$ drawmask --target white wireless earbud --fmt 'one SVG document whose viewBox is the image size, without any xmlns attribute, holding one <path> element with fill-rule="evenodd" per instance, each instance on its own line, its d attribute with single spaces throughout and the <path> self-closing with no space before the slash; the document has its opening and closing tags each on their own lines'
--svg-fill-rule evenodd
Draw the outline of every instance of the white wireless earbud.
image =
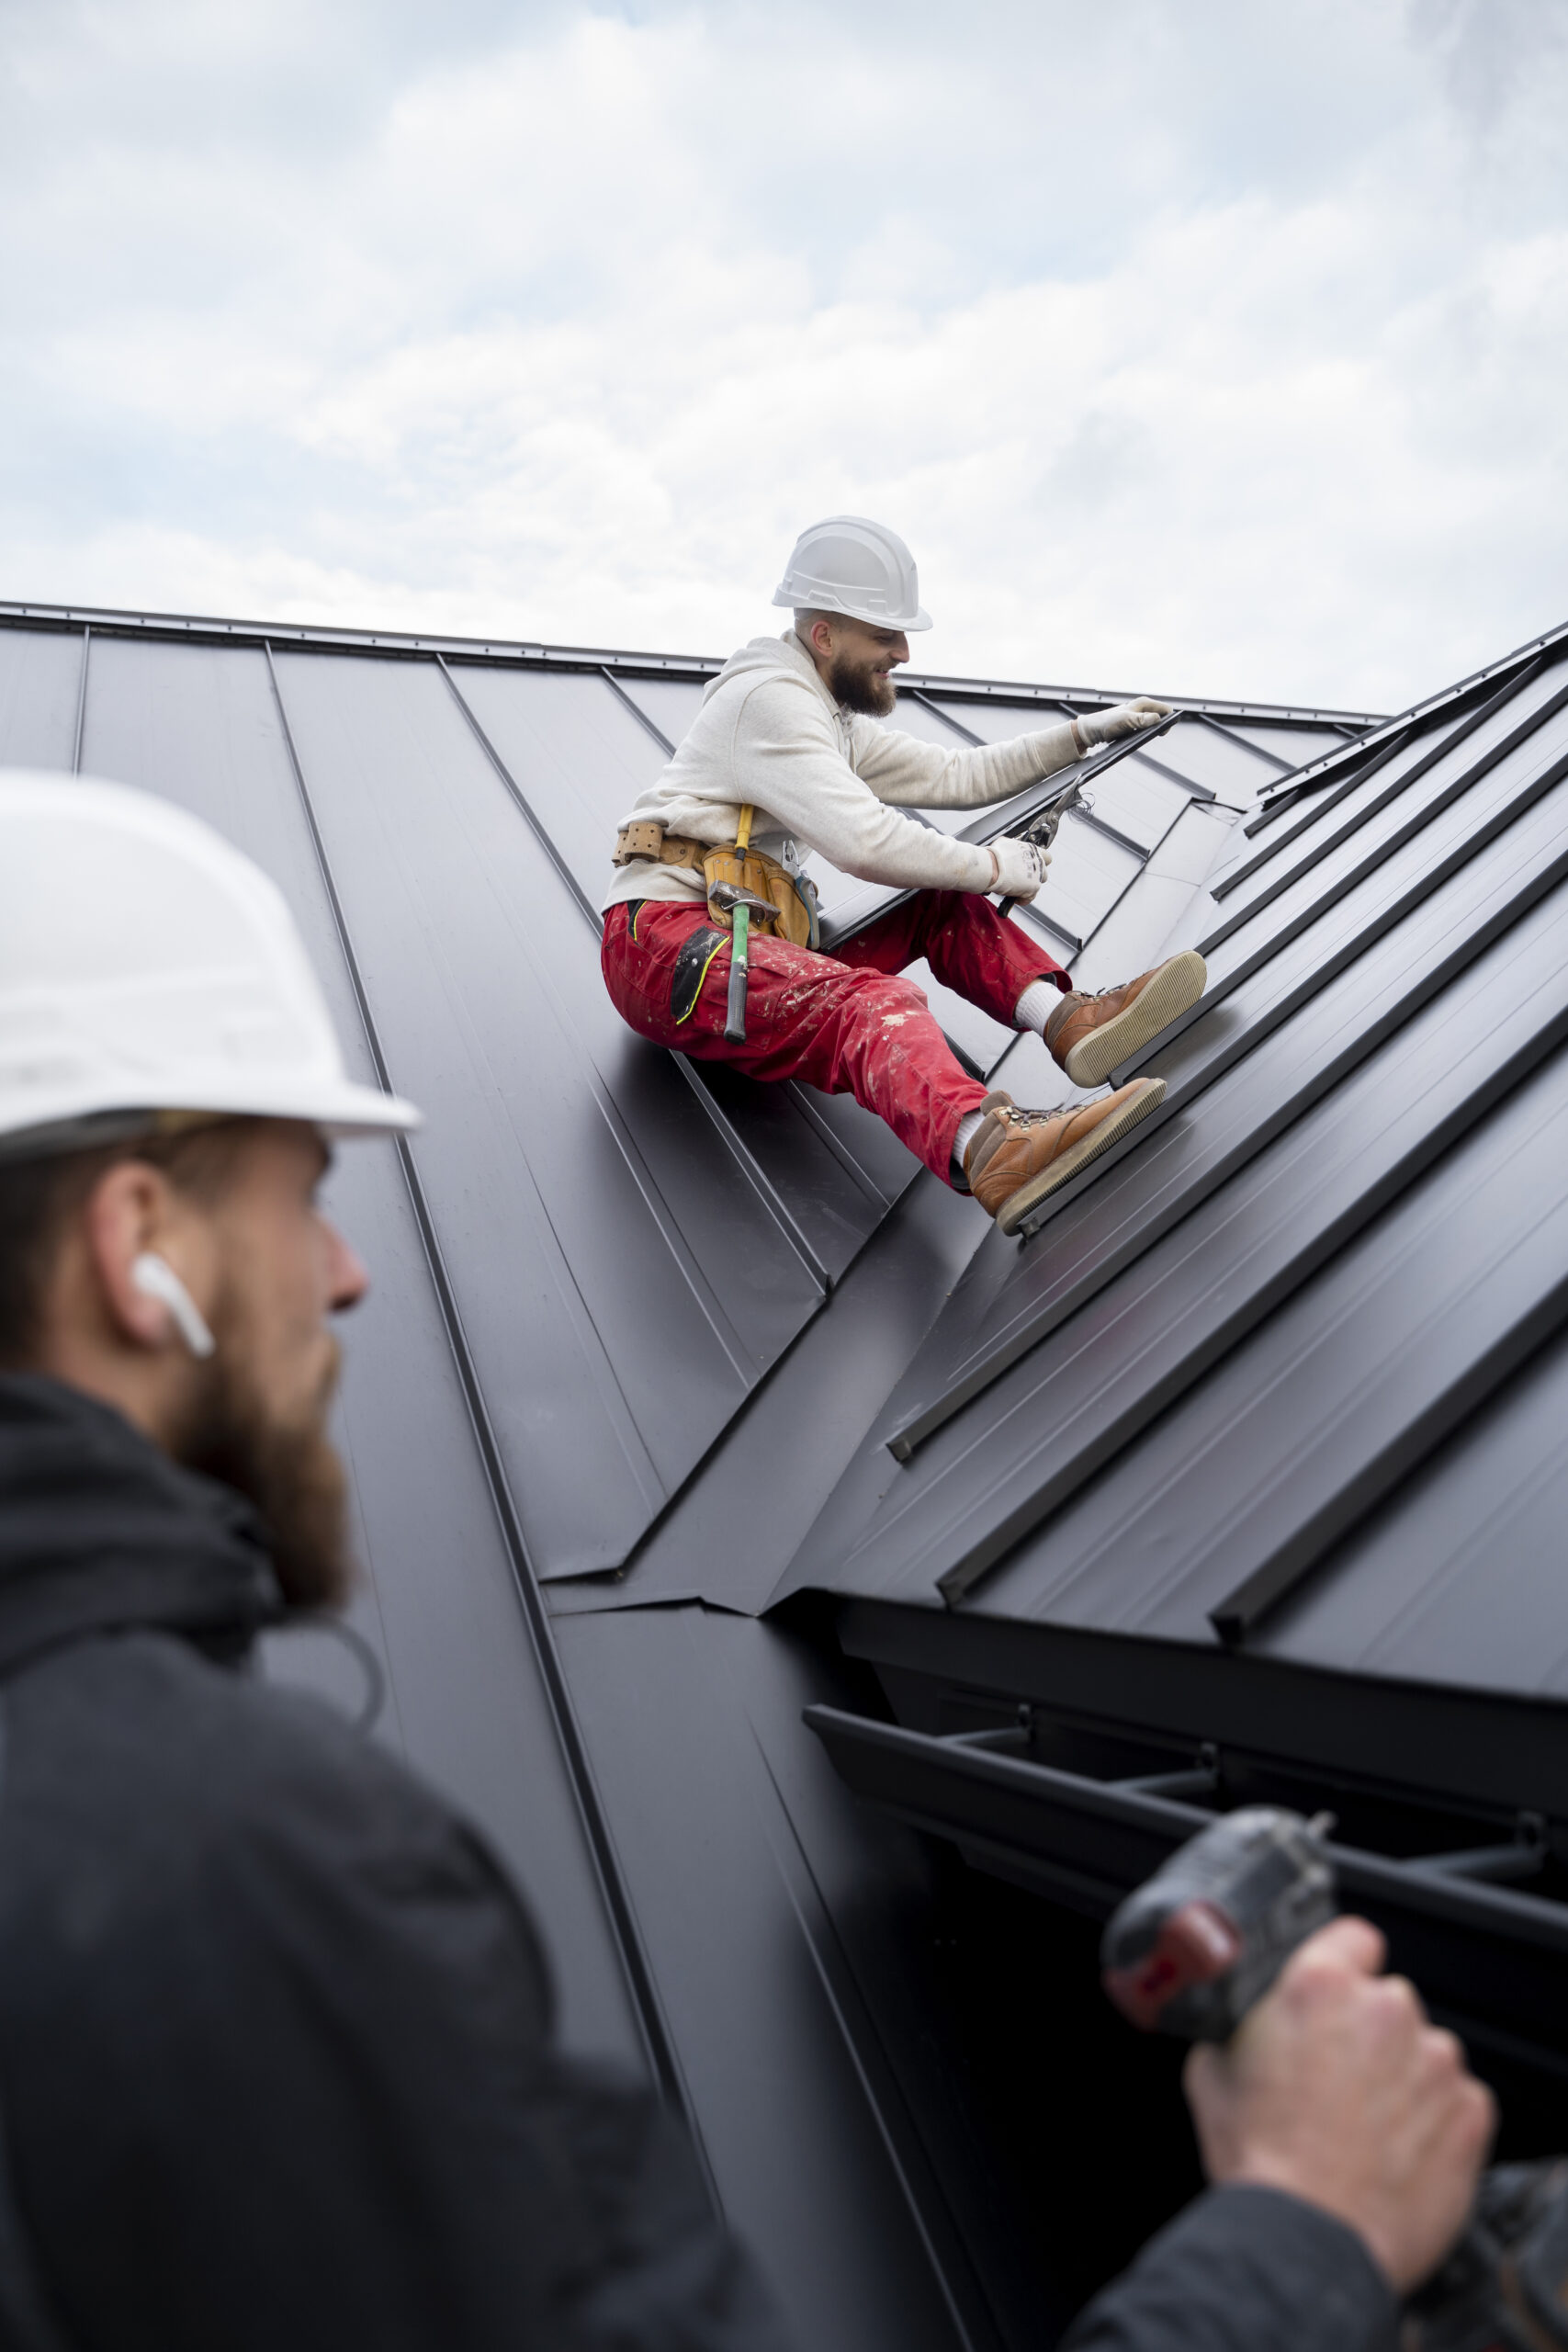
<svg viewBox="0 0 1568 2352">
<path fill-rule="evenodd" d="M 199 1360 L 210 1357 L 215 1351 L 214 1337 L 183 1281 L 163 1257 L 153 1252 L 143 1252 L 135 1259 L 130 1269 L 130 1280 L 138 1290 L 165 1306 L 189 1351 Z"/>
</svg>

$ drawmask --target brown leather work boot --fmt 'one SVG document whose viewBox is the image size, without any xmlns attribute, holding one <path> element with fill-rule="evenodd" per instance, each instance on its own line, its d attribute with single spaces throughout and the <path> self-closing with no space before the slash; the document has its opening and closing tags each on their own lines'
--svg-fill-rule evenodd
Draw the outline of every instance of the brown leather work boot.
<svg viewBox="0 0 1568 2352">
<path fill-rule="evenodd" d="M 1186 951 L 1123 985 L 1092 994 L 1072 991 L 1050 1013 L 1043 1035 L 1046 1046 L 1075 1085 L 1091 1087 L 1103 1083 L 1113 1069 L 1122 1065 L 1201 997 L 1207 978 L 1205 961 L 1194 951 Z"/>
<path fill-rule="evenodd" d="M 1003 1233 L 1012 1234 L 1025 1215 L 1047 1195 L 1105 1150 L 1159 1104 L 1167 1091 L 1164 1080 L 1138 1079 L 1106 1097 L 1055 1112 L 1019 1109 L 1005 1092 L 991 1093 L 979 1108 L 988 1114 L 972 1140 L 964 1159 L 964 1173 L 974 1195 L 995 1218 Z"/>
</svg>

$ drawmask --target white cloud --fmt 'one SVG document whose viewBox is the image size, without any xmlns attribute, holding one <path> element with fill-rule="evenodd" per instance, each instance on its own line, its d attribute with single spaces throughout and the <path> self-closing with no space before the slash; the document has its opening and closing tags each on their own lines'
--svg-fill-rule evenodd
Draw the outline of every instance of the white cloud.
<svg viewBox="0 0 1568 2352">
<path fill-rule="evenodd" d="M 873 10 L 457 8 L 436 28 L 410 6 L 249 9 L 156 0 L 44 12 L 0 0 L 8 78 L 0 129 L 6 432 L 0 454 L 0 594 L 712 650 L 769 624 L 766 599 L 795 527 L 845 505 L 885 514 L 914 542 L 938 627 L 916 658 L 952 670 L 1393 707 L 1564 616 L 1568 229 L 1556 131 L 1567 86 L 1562 0 L 1290 0 L 1267 13 L 1217 0 L 1113 0 L 1093 11 L 989 0 L 964 18 L 912 1 L 896 22 Z"/>
</svg>

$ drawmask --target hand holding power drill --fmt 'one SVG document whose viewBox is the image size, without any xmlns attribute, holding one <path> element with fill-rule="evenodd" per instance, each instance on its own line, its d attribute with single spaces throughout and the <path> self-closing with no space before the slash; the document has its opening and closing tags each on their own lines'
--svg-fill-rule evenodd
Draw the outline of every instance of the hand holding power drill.
<svg viewBox="0 0 1568 2352">
<path fill-rule="evenodd" d="M 1385 1939 L 1365 1920 L 1345 1917 L 1318 1930 L 1290 1960 L 1269 1996 L 1223 2045 L 1199 2044 L 1188 2059 L 1184 2080 L 1206 2172 L 1214 2182 L 1244 2182 L 1287 2191 L 1335 2215 L 1360 2234 L 1395 2290 L 1405 2295 L 1431 2273 L 1464 2226 L 1495 2120 L 1491 2096 L 1469 2073 L 1456 2038 L 1431 2026 L 1409 1981 L 1382 1974 Z"/>
<path fill-rule="evenodd" d="M 1406 2303 L 1403 2352 L 1550 2352 L 1568 2346 L 1568 2164 L 1562 2160 L 1480 2170 L 1496 2122 L 1492 2095 L 1470 2075 L 1459 2041 L 1432 2025 L 1408 1981 L 1382 1975 L 1384 1939 L 1364 1919 L 1331 1917 L 1336 1888 L 1324 1838 L 1327 1825 L 1269 1808 L 1247 1808 L 1214 1821 L 1122 1905 L 1108 1928 L 1102 1952 L 1108 1991 L 1134 2022 L 1199 2039 L 1184 2075 L 1206 2171 L 1213 2181 L 1275 2188 L 1330 2213 L 1356 2232 Z"/>
</svg>

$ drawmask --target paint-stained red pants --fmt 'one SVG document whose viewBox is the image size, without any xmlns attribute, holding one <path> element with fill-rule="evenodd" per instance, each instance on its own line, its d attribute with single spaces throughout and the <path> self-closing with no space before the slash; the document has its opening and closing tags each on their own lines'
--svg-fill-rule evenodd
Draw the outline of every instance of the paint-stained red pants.
<svg viewBox="0 0 1568 2352">
<path fill-rule="evenodd" d="M 745 1043 L 724 1040 L 730 954 L 728 937 L 714 955 L 689 1017 L 678 1023 L 671 1001 L 677 957 L 689 936 L 707 923 L 706 906 L 646 901 L 614 906 L 605 916 L 602 961 L 609 994 L 627 1023 L 646 1038 L 700 1058 L 724 1059 L 760 1080 L 800 1079 L 828 1092 L 848 1091 L 881 1117 L 935 1173 L 950 1182 L 955 1129 L 987 1092 L 956 1061 L 919 986 L 897 975 L 923 956 L 939 980 L 1001 1023 L 1011 1026 L 1018 999 L 1032 979 L 1046 977 L 1068 989 L 1069 977 L 984 895 L 925 890 L 898 904 L 832 955 L 811 952 L 766 934 L 750 938 Z"/>
</svg>

